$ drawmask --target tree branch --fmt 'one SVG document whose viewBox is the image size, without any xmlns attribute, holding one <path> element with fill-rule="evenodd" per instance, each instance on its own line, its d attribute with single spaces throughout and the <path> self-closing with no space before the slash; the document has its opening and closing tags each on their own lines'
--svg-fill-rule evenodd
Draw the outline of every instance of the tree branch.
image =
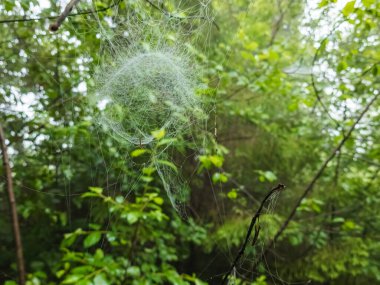
<svg viewBox="0 0 380 285">
<path fill-rule="evenodd" d="M 2 152 L 3 161 L 3 165 L 5 173 L 6 183 L 6 189 L 8 196 L 10 207 L 12 222 L 14 239 L 15 239 L 16 252 L 19 277 L 19 284 L 24 285 L 26 281 L 26 275 L 24 263 L 23 250 L 21 238 L 20 228 L 18 220 L 16 202 L 14 193 L 13 188 L 13 183 L 7 148 L 5 141 L 4 131 L 0 123 L 0 145 Z"/>
<path fill-rule="evenodd" d="M 318 101 L 322 107 L 325 112 L 331 120 L 335 123 L 339 130 L 340 129 L 341 129 L 339 122 L 332 117 L 327 107 L 323 102 L 320 95 L 320 91 L 317 88 L 315 80 L 315 76 L 313 70 L 312 70 L 311 75 L 311 84 L 315 95 Z M 318 58 L 319 52 L 320 52 L 322 47 L 328 39 L 329 36 L 326 36 L 320 43 L 320 45 L 316 51 L 313 58 L 312 64 L 312 68 L 313 69 L 315 65 Z"/>
<path fill-rule="evenodd" d="M 277 20 L 274 24 L 272 30 L 270 41 L 268 45 L 268 47 L 271 47 L 273 45 L 277 35 L 280 30 L 284 17 L 286 13 L 290 8 L 290 7 L 294 1 L 295 0 L 290 0 L 285 10 L 284 11 L 281 7 L 281 2 L 278 2 L 278 6 L 280 14 L 280 15 Z"/>
<path fill-rule="evenodd" d="M 255 214 L 252 218 L 251 222 L 249 227 L 243 244 L 241 248 L 235 258 L 228 271 L 225 275 L 223 279 L 221 284 L 224 285 L 227 280 L 229 276 L 233 270 L 244 253 L 247 246 L 253 229 L 256 223 L 256 222 L 260 216 L 265 203 L 275 192 L 285 189 L 285 187 L 283 184 L 279 184 L 270 191 L 265 197 L 261 203 L 259 208 Z M 260 227 L 257 227 L 255 231 L 255 235 L 253 239 L 252 244 L 254 245 L 258 238 Z"/>
<path fill-rule="evenodd" d="M 262 254 L 256 262 L 254 267 L 255 269 L 269 250 L 282 234 L 289 224 L 295 215 L 298 208 L 301 204 L 304 199 L 309 193 L 313 188 L 318 179 L 320 178 L 331 160 L 332 160 L 341 149 L 349 138 L 356 127 L 363 117 L 368 111 L 372 104 L 377 100 L 380 95 L 380 94 L 375 95 L 365 107 L 356 120 L 347 133 L 340 142 L 334 149 L 328 157 L 323 163 L 316 174 L 307 186 L 303 193 L 297 201 L 288 217 L 282 225 L 271 241 L 263 252 Z"/>
<path fill-rule="evenodd" d="M 63 22 L 68 16 L 69 14 L 75 6 L 80 0 L 71 0 L 67 5 L 62 13 L 57 19 L 55 23 L 53 23 L 49 26 L 49 30 L 52 31 L 57 31 Z"/>
<path fill-rule="evenodd" d="M 312 63 L 312 71 L 310 75 L 311 77 L 311 84 L 315 95 L 322 108 L 329 118 L 335 123 L 338 128 L 339 129 L 343 129 L 342 128 L 338 121 L 333 118 L 330 113 L 327 107 L 323 102 L 320 95 L 320 90 L 317 88 L 315 80 L 314 67 L 315 66 L 318 59 L 319 54 L 327 42 L 329 38 L 340 26 L 344 21 L 340 21 L 342 22 L 337 22 L 335 26 L 332 29 L 320 42 L 319 46 L 316 51 L 313 58 Z"/>
</svg>

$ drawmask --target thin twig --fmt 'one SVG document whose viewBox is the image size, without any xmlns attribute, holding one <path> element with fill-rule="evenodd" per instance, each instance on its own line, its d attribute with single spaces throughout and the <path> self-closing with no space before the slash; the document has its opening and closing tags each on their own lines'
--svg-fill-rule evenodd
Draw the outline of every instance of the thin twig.
<svg viewBox="0 0 380 285">
<path fill-rule="evenodd" d="M 327 107 L 322 100 L 320 95 L 320 91 L 318 89 L 316 85 L 314 72 L 312 70 L 311 75 L 311 85 L 313 89 L 315 95 L 318 101 L 322 107 L 325 112 L 331 120 L 335 123 L 339 130 L 340 129 L 341 129 L 339 122 L 332 117 Z M 318 58 L 319 52 L 320 52 L 322 47 L 328 39 L 329 36 L 326 36 L 320 43 L 320 45 L 316 51 L 313 58 L 312 64 L 312 68 L 313 69 L 315 65 Z"/>
<path fill-rule="evenodd" d="M 12 221 L 13 233 L 15 241 L 17 260 L 18 269 L 19 277 L 19 284 L 24 285 L 26 281 L 26 275 L 24 262 L 23 251 L 20 229 L 17 212 L 16 202 L 14 193 L 13 188 L 13 183 L 7 148 L 5 141 L 4 131 L 0 123 L 0 145 L 2 152 L 3 161 L 3 165 L 5 173 L 6 181 L 6 189 L 8 196 L 10 207 Z"/>
<path fill-rule="evenodd" d="M 324 111 L 333 122 L 337 125 L 338 129 L 342 129 L 341 126 L 338 121 L 333 118 L 330 113 L 327 107 L 322 100 L 320 94 L 320 90 L 317 88 L 315 80 L 315 75 L 313 70 L 316 63 L 318 59 L 319 54 L 331 35 L 337 30 L 344 21 L 340 21 L 342 22 L 337 22 L 335 26 L 332 29 L 320 42 L 320 44 L 315 53 L 312 62 L 312 71 L 310 75 L 311 77 L 311 83 L 313 90 L 318 102 L 319 102 L 322 107 Z"/>
<path fill-rule="evenodd" d="M 0 24 L 10 23 L 25 22 L 37 21 L 46 20 L 52 20 L 57 18 L 57 16 L 46 16 L 48 17 L 28 18 L 10 19 L 0 20 Z M 119 1 L 111 5 L 100 9 L 90 10 L 85 11 L 76 13 L 69 14 L 67 17 L 72 17 L 81 15 L 85 15 L 97 13 L 104 12 L 114 7 L 119 5 L 123 0 L 119 0 Z"/>
<path fill-rule="evenodd" d="M 273 45 L 277 35 L 280 30 L 282 22 L 283 22 L 284 18 L 285 15 L 294 1 L 295 0 L 290 0 L 285 10 L 284 11 L 281 7 L 281 2 L 278 2 L 278 6 L 280 14 L 280 15 L 275 23 L 274 23 L 270 40 L 268 47 L 270 47 Z"/>
<path fill-rule="evenodd" d="M 368 111 L 372 104 L 377 100 L 380 95 L 380 93 L 371 99 L 369 103 L 365 107 L 347 133 L 342 139 L 338 145 L 336 146 L 328 157 L 323 163 L 316 174 L 307 186 L 302 194 L 297 201 L 288 217 L 282 225 L 271 241 L 256 262 L 254 267 L 255 269 L 269 250 L 282 234 L 289 224 L 295 215 L 298 208 L 301 204 L 304 199 L 309 193 L 313 188 L 318 179 L 321 177 L 324 171 L 330 162 L 342 148 L 351 135 L 354 130 L 363 117 Z"/>
<path fill-rule="evenodd" d="M 221 284 L 224 285 L 227 280 L 229 276 L 233 270 L 236 266 L 238 262 L 243 255 L 247 246 L 253 229 L 256 223 L 256 222 L 260 216 L 265 203 L 275 192 L 285 189 L 285 185 L 281 184 L 278 184 L 277 186 L 272 189 L 271 190 L 265 197 L 261 203 L 259 208 L 255 214 L 252 218 L 251 222 L 249 227 L 243 244 L 236 256 L 228 271 L 225 275 L 223 279 Z M 255 235 L 253 241 L 254 244 L 258 238 L 260 227 L 258 227 L 255 231 Z"/>
</svg>

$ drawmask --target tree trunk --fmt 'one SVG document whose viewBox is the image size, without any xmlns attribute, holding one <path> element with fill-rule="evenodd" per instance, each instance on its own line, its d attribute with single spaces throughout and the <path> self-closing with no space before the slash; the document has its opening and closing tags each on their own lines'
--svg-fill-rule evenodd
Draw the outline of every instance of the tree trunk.
<svg viewBox="0 0 380 285">
<path fill-rule="evenodd" d="M 24 285 L 26 280 L 26 276 L 24 263 L 23 250 L 22 246 L 20 228 L 17 215 L 16 202 L 13 190 L 13 185 L 12 176 L 7 149 L 7 145 L 6 147 L 4 132 L 1 123 L 0 126 L 0 144 L 2 152 L 4 169 L 6 181 L 6 193 L 7 191 L 10 207 L 12 221 L 13 231 L 16 249 L 18 270 L 19 276 L 19 284 Z"/>
</svg>

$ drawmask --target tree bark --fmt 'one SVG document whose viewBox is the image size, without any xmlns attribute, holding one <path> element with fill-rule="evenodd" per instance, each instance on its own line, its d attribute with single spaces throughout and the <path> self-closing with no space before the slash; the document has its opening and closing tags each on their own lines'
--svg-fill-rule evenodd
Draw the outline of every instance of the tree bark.
<svg viewBox="0 0 380 285">
<path fill-rule="evenodd" d="M 0 123 L 0 146 L 2 151 L 3 163 L 6 181 L 6 191 L 8 196 L 10 207 L 14 239 L 15 241 L 17 260 L 18 269 L 19 277 L 19 284 L 24 285 L 26 281 L 26 275 L 24 263 L 23 250 L 21 238 L 20 228 L 18 219 L 16 203 L 13 187 L 12 173 L 11 171 L 5 138 L 3 129 Z"/>
</svg>

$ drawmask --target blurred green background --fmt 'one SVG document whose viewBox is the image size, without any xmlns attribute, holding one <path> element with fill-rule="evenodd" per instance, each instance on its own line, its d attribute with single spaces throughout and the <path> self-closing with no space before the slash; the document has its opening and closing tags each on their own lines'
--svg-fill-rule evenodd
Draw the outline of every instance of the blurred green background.
<svg viewBox="0 0 380 285">
<path fill-rule="evenodd" d="M 219 284 L 243 242 L 251 219 L 263 198 L 273 186 L 283 182 L 287 187 L 274 205 L 268 205 L 260 219 L 261 232 L 255 246 L 249 246 L 230 278 L 229 284 L 380 284 L 380 194 L 379 190 L 380 154 L 380 100 L 370 101 L 380 93 L 380 2 L 376 0 L 336 1 L 265 0 L 171 1 L 144 0 L 80 1 L 56 33 L 49 32 L 48 28 L 69 1 L 1 0 L 0 8 L 0 114 L 10 158 L 24 253 L 28 284 Z M 180 47 L 199 70 L 197 95 L 201 100 L 208 118 L 195 118 L 188 133 L 172 137 L 154 130 L 154 142 L 148 146 L 127 144 L 97 123 L 103 109 L 89 102 L 96 85 L 93 75 L 100 66 L 129 48 L 131 39 L 141 47 L 166 45 Z M 3 165 L 0 192 L 0 284 L 18 284 L 16 256 L 4 169 Z M 179 207 L 173 207 L 165 190 L 171 182 Z M 274 246 L 270 243 L 290 216 L 289 222 L 276 238 Z M 263 252 L 265 258 L 257 265 Z"/>
</svg>

